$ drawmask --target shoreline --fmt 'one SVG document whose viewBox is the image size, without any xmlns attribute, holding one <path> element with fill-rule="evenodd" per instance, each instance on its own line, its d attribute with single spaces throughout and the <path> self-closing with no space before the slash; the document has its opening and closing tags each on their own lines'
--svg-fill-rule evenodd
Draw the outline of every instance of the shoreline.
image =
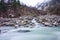
<svg viewBox="0 0 60 40">
<path fill-rule="evenodd" d="M 35 17 L 31 16 L 22 16 L 18 18 L 0 18 L 0 26 L 6 26 L 4 25 L 9 26 L 24 26 L 29 27 L 29 25 L 32 25 L 32 27 L 35 26 L 35 23 L 32 22 L 33 18 L 34 20 L 35 21 L 38 23 L 40 23 L 44 25 L 45 26 L 51 26 L 49 27 L 55 26 L 59 26 L 60 24 L 60 16 L 52 15 L 45 15 L 43 16 L 39 16 Z M 34 18 L 35 18 L 36 19 L 34 19 Z"/>
</svg>

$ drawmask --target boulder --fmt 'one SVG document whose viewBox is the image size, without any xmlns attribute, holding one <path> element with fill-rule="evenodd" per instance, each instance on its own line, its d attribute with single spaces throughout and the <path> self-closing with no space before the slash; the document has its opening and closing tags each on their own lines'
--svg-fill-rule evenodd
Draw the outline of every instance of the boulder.
<svg viewBox="0 0 60 40">
<path fill-rule="evenodd" d="M 18 30 L 17 32 L 23 33 L 30 32 L 30 30 Z"/>
</svg>

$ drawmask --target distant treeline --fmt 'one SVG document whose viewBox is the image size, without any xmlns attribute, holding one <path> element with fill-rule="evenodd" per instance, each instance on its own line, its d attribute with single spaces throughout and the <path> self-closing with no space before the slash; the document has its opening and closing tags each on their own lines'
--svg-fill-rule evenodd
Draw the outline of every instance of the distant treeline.
<svg viewBox="0 0 60 40">
<path fill-rule="evenodd" d="M 26 15 L 29 16 L 35 16 L 44 15 L 48 13 L 41 11 L 43 10 L 38 10 L 37 8 L 33 7 L 29 7 L 23 4 L 21 4 L 19 0 L 8 0 L 7 4 L 6 2 L 3 2 L 6 0 L 1 0 L 0 3 L 0 10 L 1 8 L 0 13 L 0 17 L 7 18 L 14 18 Z"/>
<path fill-rule="evenodd" d="M 4 12 L 6 12 L 8 8 L 8 6 L 10 3 L 15 10 L 19 4 L 20 6 L 20 1 L 19 0 L 15 1 L 17 0 L 8 0 L 7 4 L 5 1 L 6 0 L 1 0 L 0 3 L 0 10 Z"/>
<path fill-rule="evenodd" d="M 5 0 L 1 0 L 0 3 L 0 17 L 4 17 L 3 18 L 5 17 L 10 18 L 14 17 L 13 18 L 22 16 L 27 15 L 33 16 L 32 15 L 34 16 L 45 15 L 49 14 L 54 15 L 59 15 L 60 17 L 60 0 L 52 0 L 46 3 L 43 3 L 39 5 L 36 5 L 39 7 L 35 8 L 37 7 L 29 7 L 25 5 L 21 5 L 20 1 L 18 0 L 8 0 L 6 3 Z M 40 6 L 42 10 L 38 10 L 38 9 Z"/>
<path fill-rule="evenodd" d="M 8 0 L 6 3 L 5 0 L 1 0 L 0 3 L 0 17 L 8 17 L 9 15 L 9 11 L 8 10 L 15 12 L 16 11 L 18 6 L 20 6 L 20 1 L 18 0 Z"/>
</svg>

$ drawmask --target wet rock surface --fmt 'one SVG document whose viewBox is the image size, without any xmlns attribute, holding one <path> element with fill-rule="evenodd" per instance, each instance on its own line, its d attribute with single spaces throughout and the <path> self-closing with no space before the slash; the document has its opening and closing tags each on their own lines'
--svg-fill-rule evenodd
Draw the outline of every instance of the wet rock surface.
<svg viewBox="0 0 60 40">
<path fill-rule="evenodd" d="M 39 16 L 37 19 L 37 21 L 45 25 L 46 26 L 58 26 L 59 25 L 60 26 L 59 20 L 60 22 L 60 16 L 50 15 L 46 15 L 44 16 Z"/>
<path fill-rule="evenodd" d="M 18 30 L 17 32 L 23 33 L 30 32 L 30 30 Z"/>
<path fill-rule="evenodd" d="M 36 23 L 40 23 L 39 24 L 41 23 L 46 26 L 56 26 L 60 25 L 60 16 L 50 15 L 46 15 L 44 16 L 39 16 L 35 17 L 31 16 L 22 16 L 18 18 L 6 18 L 0 19 L 0 26 L 10 26 L 21 27 L 22 26 L 27 27 L 31 27 L 32 28 L 36 26 Z M 35 22 L 34 23 L 34 21 L 35 21 Z"/>
<path fill-rule="evenodd" d="M 32 21 L 33 20 L 33 17 L 32 16 L 21 16 L 20 18 L 3 18 L 3 19 L 0 19 L 4 21 L 0 21 L 0 26 L 15 26 L 16 28 L 18 26 L 20 27 L 20 26 L 29 27 L 31 25 L 31 26 L 34 26 L 34 23 Z M 7 19 L 9 19 L 9 21 Z M 6 21 L 7 20 L 7 21 Z"/>
</svg>

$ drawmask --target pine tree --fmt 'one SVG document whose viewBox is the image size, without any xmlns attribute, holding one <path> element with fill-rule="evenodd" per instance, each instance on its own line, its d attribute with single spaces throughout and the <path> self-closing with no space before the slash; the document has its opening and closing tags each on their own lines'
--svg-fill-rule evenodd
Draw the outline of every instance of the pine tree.
<svg viewBox="0 0 60 40">
<path fill-rule="evenodd" d="M 0 10 L 1 8 L 1 0 L 0 2 Z"/>
<path fill-rule="evenodd" d="M 13 8 L 15 11 L 17 7 L 17 3 L 16 0 L 13 0 Z"/>
<path fill-rule="evenodd" d="M 1 5 L 1 9 L 3 12 L 7 11 L 7 6 L 4 2 L 4 0 L 1 0 L 1 1 L 0 5 L 1 3 L 0 7 Z"/>
<path fill-rule="evenodd" d="M 17 5 L 20 5 L 20 1 L 18 0 L 17 1 Z"/>
</svg>

